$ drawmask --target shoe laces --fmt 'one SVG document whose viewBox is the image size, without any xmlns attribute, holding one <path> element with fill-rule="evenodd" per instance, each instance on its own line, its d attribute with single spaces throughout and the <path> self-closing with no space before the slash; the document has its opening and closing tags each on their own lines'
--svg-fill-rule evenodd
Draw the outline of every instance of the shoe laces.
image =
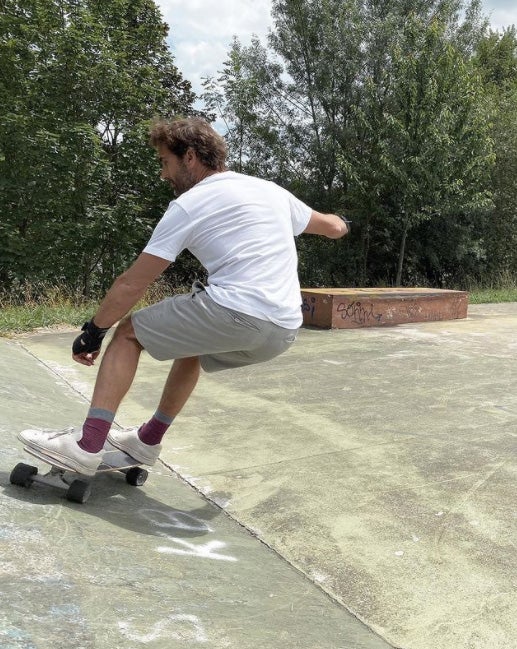
<svg viewBox="0 0 517 649">
<path fill-rule="evenodd" d="M 48 429 L 47 428 L 47 431 L 53 433 L 49 435 L 48 439 L 53 439 L 57 438 L 61 436 L 73 434 L 76 430 L 72 427 L 68 427 L 68 428 L 58 431 L 52 431 Z M 46 432 L 46 430 L 43 431 Z"/>
</svg>

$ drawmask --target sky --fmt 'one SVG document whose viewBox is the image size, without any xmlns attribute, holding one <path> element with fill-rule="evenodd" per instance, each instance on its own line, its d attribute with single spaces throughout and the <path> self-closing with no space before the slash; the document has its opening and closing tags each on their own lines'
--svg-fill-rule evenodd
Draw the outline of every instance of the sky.
<svg viewBox="0 0 517 649">
<path fill-rule="evenodd" d="M 194 90 L 198 95 L 202 90 L 202 77 L 217 76 L 226 59 L 234 35 L 238 37 L 243 45 L 248 45 L 255 34 L 265 44 L 266 36 L 272 24 L 270 12 L 272 0 L 155 0 L 170 28 L 168 42 L 174 56 L 176 64 L 185 79 L 191 82 Z M 517 0 L 483 0 L 483 6 L 493 28 L 498 29 L 517 23 Z"/>
<path fill-rule="evenodd" d="M 201 82 L 203 77 L 216 76 L 227 57 L 233 37 L 237 36 L 243 45 L 248 45 L 253 35 L 257 35 L 263 43 L 272 23 L 270 14 L 271 0 L 154 0 L 170 28 L 168 42 L 175 59 L 175 63 L 184 77 L 192 83 L 193 89 L 197 94 L 202 91 Z"/>
</svg>

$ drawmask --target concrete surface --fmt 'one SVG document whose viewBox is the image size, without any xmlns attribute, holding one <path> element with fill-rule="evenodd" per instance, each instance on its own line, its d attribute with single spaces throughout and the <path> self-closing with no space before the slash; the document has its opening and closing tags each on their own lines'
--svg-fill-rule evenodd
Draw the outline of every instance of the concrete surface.
<svg viewBox="0 0 517 649">
<path fill-rule="evenodd" d="M 26 490 L 8 485 L 8 472 L 24 456 L 14 436 L 23 427 L 79 424 L 86 411 L 85 399 L 91 392 L 96 370 L 71 363 L 68 352 L 75 332 L 44 333 L 0 343 L 4 380 L 0 382 L 1 490 L 1 647 L 44 647 L 43 638 L 52 638 L 54 647 L 205 647 L 347 649 L 395 646 L 405 649 L 517 649 L 516 460 L 517 432 L 517 304 L 470 306 L 467 320 L 351 330 L 303 330 L 293 350 L 268 364 L 205 376 L 166 440 L 161 463 L 141 489 L 133 489 L 111 475 L 95 481 L 93 498 L 85 505 L 73 505 L 44 487 Z M 136 382 L 116 418 L 120 426 L 140 423 L 153 412 L 168 367 L 144 356 Z"/>
</svg>

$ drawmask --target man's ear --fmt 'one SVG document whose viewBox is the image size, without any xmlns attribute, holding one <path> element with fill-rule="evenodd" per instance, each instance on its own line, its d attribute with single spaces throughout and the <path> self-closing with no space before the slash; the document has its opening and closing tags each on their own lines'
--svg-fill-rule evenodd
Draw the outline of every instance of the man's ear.
<svg viewBox="0 0 517 649">
<path fill-rule="evenodd" d="M 187 164 L 191 164 L 196 161 L 197 157 L 197 155 L 195 151 L 192 147 L 188 147 L 184 155 L 184 159 Z"/>
</svg>

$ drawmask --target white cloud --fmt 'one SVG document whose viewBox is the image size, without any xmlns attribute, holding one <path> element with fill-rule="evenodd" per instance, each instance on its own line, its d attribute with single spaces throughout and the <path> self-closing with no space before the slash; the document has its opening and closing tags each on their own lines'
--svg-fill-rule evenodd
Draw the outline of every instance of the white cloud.
<svg viewBox="0 0 517 649">
<path fill-rule="evenodd" d="M 489 3 L 486 3 L 485 10 L 489 17 L 492 28 L 497 30 L 514 25 L 517 27 L 517 5 L 512 6 L 508 3 L 506 7 L 504 2 L 498 2 L 495 0 Z"/>
<path fill-rule="evenodd" d="M 184 77 L 188 79 L 192 84 L 195 91 L 200 91 L 203 78 L 216 75 L 218 70 L 222 68 L 222 64 L 226 57 L 228 52 L 228 48 L 225 44 L 217 42 L 202 41 L 190 42 L 186 41 L 179 46 L 175 53 L 176 57 L 176 62 Z"/>
<path fill-rule="evenodd" d="M 184 0 L 160 0 L 159 4 L 166 9 L 172 20 L 171 24 L 174 25 L 174 19 L 184 15 L 182 22 L 188 30 L 211 37 L 224 38 L 240 32 L 245 33 L 250 33 L 254 31 L 264 32 L 267 28 L 269 20 L 271 0 L 216 0 L 191 0 L 186 8 Z"/>
<path fill-rule="evenodd" d="M 483 13 L 489 18 L 490 26 L 495 30 L 500 30 L 504 27 L 508 27 L 513 24 L 517 25 L 517 5 L 514 0 L 482 0 L 482 5 Z"/>
<path fill-rule="evenodd" d="M 215 76 L 221 70 L 228 54 L 233 37 L 237 36 L 243 44 L 249 44 L 253 35 L 257 35 L 264 43 L 271 24 L 270 14 L 271 0 L 191 0 L 187 3 L 183 0 L 155 0 L 170 28 L 168 42 L 175 57 L 175 62 L 185 78 L 192 83 L 194 91 L 201 92 L 201 78 L 208 76 Z"/>
</svg>

